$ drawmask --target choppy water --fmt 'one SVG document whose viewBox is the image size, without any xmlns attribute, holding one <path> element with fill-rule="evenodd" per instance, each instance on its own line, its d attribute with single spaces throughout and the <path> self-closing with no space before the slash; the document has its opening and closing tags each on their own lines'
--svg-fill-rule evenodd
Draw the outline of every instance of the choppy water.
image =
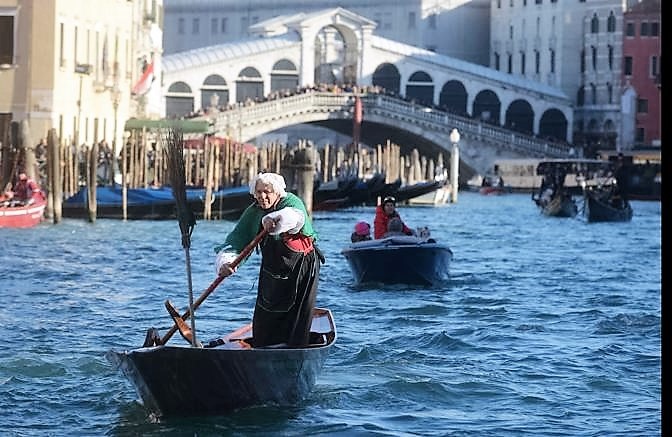
<svg viewBox="0 0 672 437">
<path fill-rule="evenodd" d="M 103 358 L 106 350 L 134 348 L 142 343 L 147 327 L 156 326 L 164 333 L 172 324 L 162 305 L 167 297 L 183 309 L 188 301 L 185 261 L 177 222 L 64 221 L 58 225 L 44 224 L 32 230 L 0 229 L 0 259 L 2 263 L 0 321 L 0 435 L 16 436 L 67 435 L 199 435 L 395 435 L 599 435 L 661 435 L 661 203 L 634 202 L 634 217 L 631 223 L 588 224 L 579 219 L 554 219 L 541 216 L 527 194 L 496 197 L 461 192 L 457 203 L 439 208 L 400 208 L 403 219 L 412 226 L 429 226 L 435 239 L 448 243 L 454 253 L 450 283 L 442 289 L 389 288 L 353 289 L 349 268 L 340 254 L 357 219 L 373 220 L 373 207 L 314 213 L 327 263 L 323 268 L 318 303 L 333 310 L 340 336 L 309 399 L 294 408 L 256 407 L 213 418 L 152 421 L 138 402 L 132 385 Z M 225 333 L 248 321 L 255 301 L 257 256 L 219 286 L 197 312 L 197 327 L 203 338 Z M 214 280 L 211 249 L 233 227 L 233 222 L 199 222 L 193 233 L 191 255 L 195 296 Z"/>
</svg>

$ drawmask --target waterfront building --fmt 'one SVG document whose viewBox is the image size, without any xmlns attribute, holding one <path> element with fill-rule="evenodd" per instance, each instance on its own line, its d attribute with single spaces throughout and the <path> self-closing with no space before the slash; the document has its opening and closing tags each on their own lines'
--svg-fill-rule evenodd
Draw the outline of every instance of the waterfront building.
<svg viewBox="0 0 672 437">
<path fill-rule="evenodd" d="M 661 69 L 661 0 L 644 0 L 630 8 L 624 13 L 623 74 L 624 93 L 623 98 L 623 114 L 621 134 L 623 139 L 623 149 L 629 149 L 636 147 L 661 147 L 661 91 L 660 87 Z"/>
<path fill-rule="evenodd" d="M 28 121 L 31 139 L 35 144 L 54 127 L 61 142 L 77 145 L 103 141 L 118 148 L 122 138 L 124 121 L 132 117 L 160 117 L 163 112 L 161 90 L 156 77 L 160 77 L 162 48 L 162 0 L 107 0 L 103 2 L 86 0 L 0 0 L 0 119 L 7 121 Z"/>
<path fill-rule="evenodd" d="M 289 1 L 267 0 L 165 0 L 165 16 L 164 43 L 165 53 L 170 54 L 193 49 L 238 41 L 254 37 L 251 27 L 258 23 L 282 16 L 311 13 L 339 7 L 351 11 L 376 23 L 375 35 L 474 63 L 487 66 L 488 62 L 490 0 L 297 0 Z"/>
<path fill-rule="evenodd" d="M 555 0 L 491 0 L 491 46 L 490 67 L 536 81 L 559 87 L 573 100 L 575 105 L 573 143 L 593 151 L 599 149 L 625 147 L 630 145 L 619 135 L 622 121 L 621 98 L 622 94 L 623 48 L 623 13 L 628 3 L 624 0 L 559 1 Z"/>
</svg>

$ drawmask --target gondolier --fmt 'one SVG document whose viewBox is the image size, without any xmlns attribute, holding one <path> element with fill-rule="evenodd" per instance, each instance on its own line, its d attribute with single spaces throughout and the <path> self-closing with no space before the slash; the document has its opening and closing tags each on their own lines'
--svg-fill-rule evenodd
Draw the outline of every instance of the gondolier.
<svg viewBox="0 0 672 437">
<path fill-rule="evenodd" d="M 270 234 L 260 242 L 262 259 L 259 276 L 257 297 L 253 318 L 253 347 L 285 344 L 291 347 L 301 347 L 309 344 L 309 333 L 318 284 L 321 256 L 315 246 L 316 234 L 304 203 L 298 196 L 285 191 L 286 185 L 283 177 L 275 173 L 260 173 L 250 182 L 250 192 L 257 201 L 245 210 L 235 227 L 226 238 L 225 243 L 216 247 L 217 257 L 216 266 L 218 275 L 227 277 L 237 269 L 231 267 L 231 262 L 242 249 L 252 241 L 262 228 Z"/>
</svg>

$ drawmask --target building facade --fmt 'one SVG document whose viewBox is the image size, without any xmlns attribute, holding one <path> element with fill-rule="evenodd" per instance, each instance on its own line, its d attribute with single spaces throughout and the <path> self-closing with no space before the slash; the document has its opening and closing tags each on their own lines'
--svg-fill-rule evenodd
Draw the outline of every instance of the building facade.
<svg viewBox="0 0 672 437">
<path fill-rule="evenodd" d="M 303 14 L 306 19 L 313 12 L 340 7 L 351 11 L 376 23 L 375 35 L 482 65 L 488 65 L 489 26 L 490 0 L 296 0 L 292 1 L 260 0 L 165 0 L 165 34 L 164 43 L 165 53 L 169 54 L 197 48 L 238 41 L 253 37 L 250 27 L 263 21 L 287 15 Z"/>
<path fill-rule="evenodd" d="M 628 9 L 624 14 L 623 75 L 624 92 L 623 97 L 623 112 L 622 129 L 623 147 L 627 149 L 638 147 L 661 147 L 661 91 L 660 87 L 661 63 L 661 0 L 645 0 Z"/>
<path fill-rule="evenodd" d="M 104 2 L 94 2 L 87 0 L 0 0 L 0 114 L 16 122 L 27 120 L 33 142 L 45 137 L 50 129 L 55 128 L 62 143 L 77 145 L 105 141 L 110 145 L 121 145 L 124 121 L 131 117 L 160 117 L 162 113 L 161 88 L 151 80 L 160 73 L 160 60 L 162 52 L 161 1 L 151 0 L 108 0 Z"/>
<path fill-rule="evenodd" d="M 573 142 L 585 148 L 590 156 L 594 150 L 609 148 L 614 149 L 629 146 L 620 135 L 623 61 L 623 12 L 626 7 L 626 0 L 491 0 L 491 48 L 490 67 L 558 87 L 575 101 Z"/>
</svg>

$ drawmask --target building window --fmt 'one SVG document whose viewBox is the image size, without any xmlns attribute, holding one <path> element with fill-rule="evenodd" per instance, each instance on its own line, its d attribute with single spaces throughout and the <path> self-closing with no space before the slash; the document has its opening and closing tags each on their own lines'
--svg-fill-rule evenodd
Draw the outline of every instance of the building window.
<svg viewBox="0 0 672 437">
<path fill-rule="evenodd" d="M 632 75 L 633 67 L 633 59 L 631 56 L 627 56 L 625 57 L 624 58 L 624 75 L 626 76 L 630 76 Z"/>
<path fill-rule="evenodd" d="M 514 36 L 514 29 L 513 25 L 510 25 L 509 28 L 509 36 L 510 40 L 513 40 Z"/>
<path fill-rule="evenodd" d="M 637 99 L 637 113 L 648 113 L 648 101 L 647 99 L 643 99 L 639 98 L 641 99 Z"/>
<path fill-rule="evenodd" d="M 597 16 L 597 14 L 593 14 L 593 16 L 591 22 L 591 33 L 599 33 L 599 20 Z"/>
<path fill-rule="evenodd" d="M 513 69 L 512 64 L 513 66 L 513 58 L 512 54 L 508 54 L 508 63 L 507 72 L 510 74 L 512 74 Z"/>
<path fill-rule="evenodd" d="M 437 16 L 436 14 L 433 14 L 429 15 L 428 25 L 429 29 L 436 29 L 437 27 L 437 19 L 436 21 Z"/>
<path fill-rule="evenodd" d="M 649 35 L 649 23 L 647 22 L 641 22 L 640 25 L 640 37 L 648 37 Z"/>
<path fill-rule="evenodd" d="M 227 32 L 227 18 L 225 17 L 223 18 L 221 18 L 220 25 L 220 32 L 224 34 L 225 33 Z"/>
<path fill-rule="evenodd" d="M 585 49 L 582 49 L 581 53 L 580 54 L 580 72 L 583 73 L 586 71 L 586 64 L 585 60 L 586 56 Z"/>
<path fill-rule="evenodd" d="M 185 19 L 183 18 L 179 18 L 178 21 L 178 34 L 184 34 L 185 32 Z"/>
<path fill-rule="evenodd" d="M 538 5 L 542 4 L 542 0 L 535 0 L 535 4 L 540 4 Z"/>
<path fill-rule="evenodd" d="M 409 12 L 408 17 L 408 28 L 411 29 L 415 29 L 416 27 L 416 13 L 414 12 Z"/>
<path fill-rule="evenodd" d="M 616 28 L 616 18 L 613 12 L 614 11 L 611 11 L 607 20 L 607 31 L 611 33 L 615 32 Z"/>
<path fill-rule="evenodd" d="M 524 52 L 521 52 L 520 67 L 522 76 L 523 75 L 525 75 L 526 71 L 526 56 Z"/>
<path fill-rule="evenodd" d="M 613 103 L 613 86 L 611 83 L 607 83 L 607 89 L 608 99 L 608 103 L 611 104 Z"/>
<path fill-rule="evenodd" d="M 658 57 L 653 55 L 650 59 L 650 65 L 649 74 L 651 78 L 656 78 L 659 74 L 659 66 Z"/>
<path fill-rule="evenodd" d="M 535 50 L 535 73 L 538 74 L 540 73 L 540 52 L 537 50 Z"/>
<path fill-rule="evenodd" d="M 609 70 L 613 70 L 614 50 L 614 46 L 610 45 L 608 47 L 608 64 Z"/>
<path fill-rule="evenodd" d="M 494 66 L 495 70 L 500 70 L 500 57 L 499 53 L 495 53 L 494 56 Z"/>
<path fill-rule="evenodd" d="M 643 143 L 645 139 L 645 129 L 641 127 L 637 127 L 636 130 L 635 141 L 638 143 Z"/>
<path fill-rule="evenodd" d="M 14 65 L 15 42 L 14 40 L 15 20 L 15 16 L 13 15 L 0 15 L 0 64 Z"/>
<path fill-rule="evenodd" d="M 593 46 L 591 46 L 592 62 L 592 66 L 593 70 L 597 70 L 597 47 Z"/>
<path fill-rule="evenodd" d="M 194 18 L 192 21 L 192 34 L 199 34 L 200 30 L 200 22 L 199 18 Z"/>
<path fill-rule="evenodd" d="M 218 29 L 218 19 L 216 18 L 212 18 L 211 21 L 211 34 L 216 34 Z"/>
<path fill-rule="evenodd" d="M 555 52 L 552 48 L 550 51 L 550 71 L 551 73 L 555 73 Z"/>
<path fill-rule="evenodd" d="M 514 2 L 513 0 L 509 0 L 509 5 L 510 7 L 514 7 Z"/>
<path fill-rule="evenodd" d="M 64 23 L 60 23 L 60 28 L 59 49 L 59 65 L 61 68 L 65 67 L 65 57 L 64 52 L 65 38 L 65 34 Z"/>
<path fill-rule="evenodd" d="M 654 37 L 658 37 L 659 35 L 659 23 L 657 22 L 652 22 L 651 21 L 649 30 L 650 36 Z"/>
<path fill-rule="evenodd" d="M 590 84 L 591 90 L 591 102 L 593 105 L 597 104 L 597 86 L 593 83 Z"/>
<path fill-rule="evenodd" d="M 627 37 L 634 37 L 635 35 L 635 26 L 633 22 L 627 22 L 626 25 L 625 29 L 625 33 Z"/>
</svg>

